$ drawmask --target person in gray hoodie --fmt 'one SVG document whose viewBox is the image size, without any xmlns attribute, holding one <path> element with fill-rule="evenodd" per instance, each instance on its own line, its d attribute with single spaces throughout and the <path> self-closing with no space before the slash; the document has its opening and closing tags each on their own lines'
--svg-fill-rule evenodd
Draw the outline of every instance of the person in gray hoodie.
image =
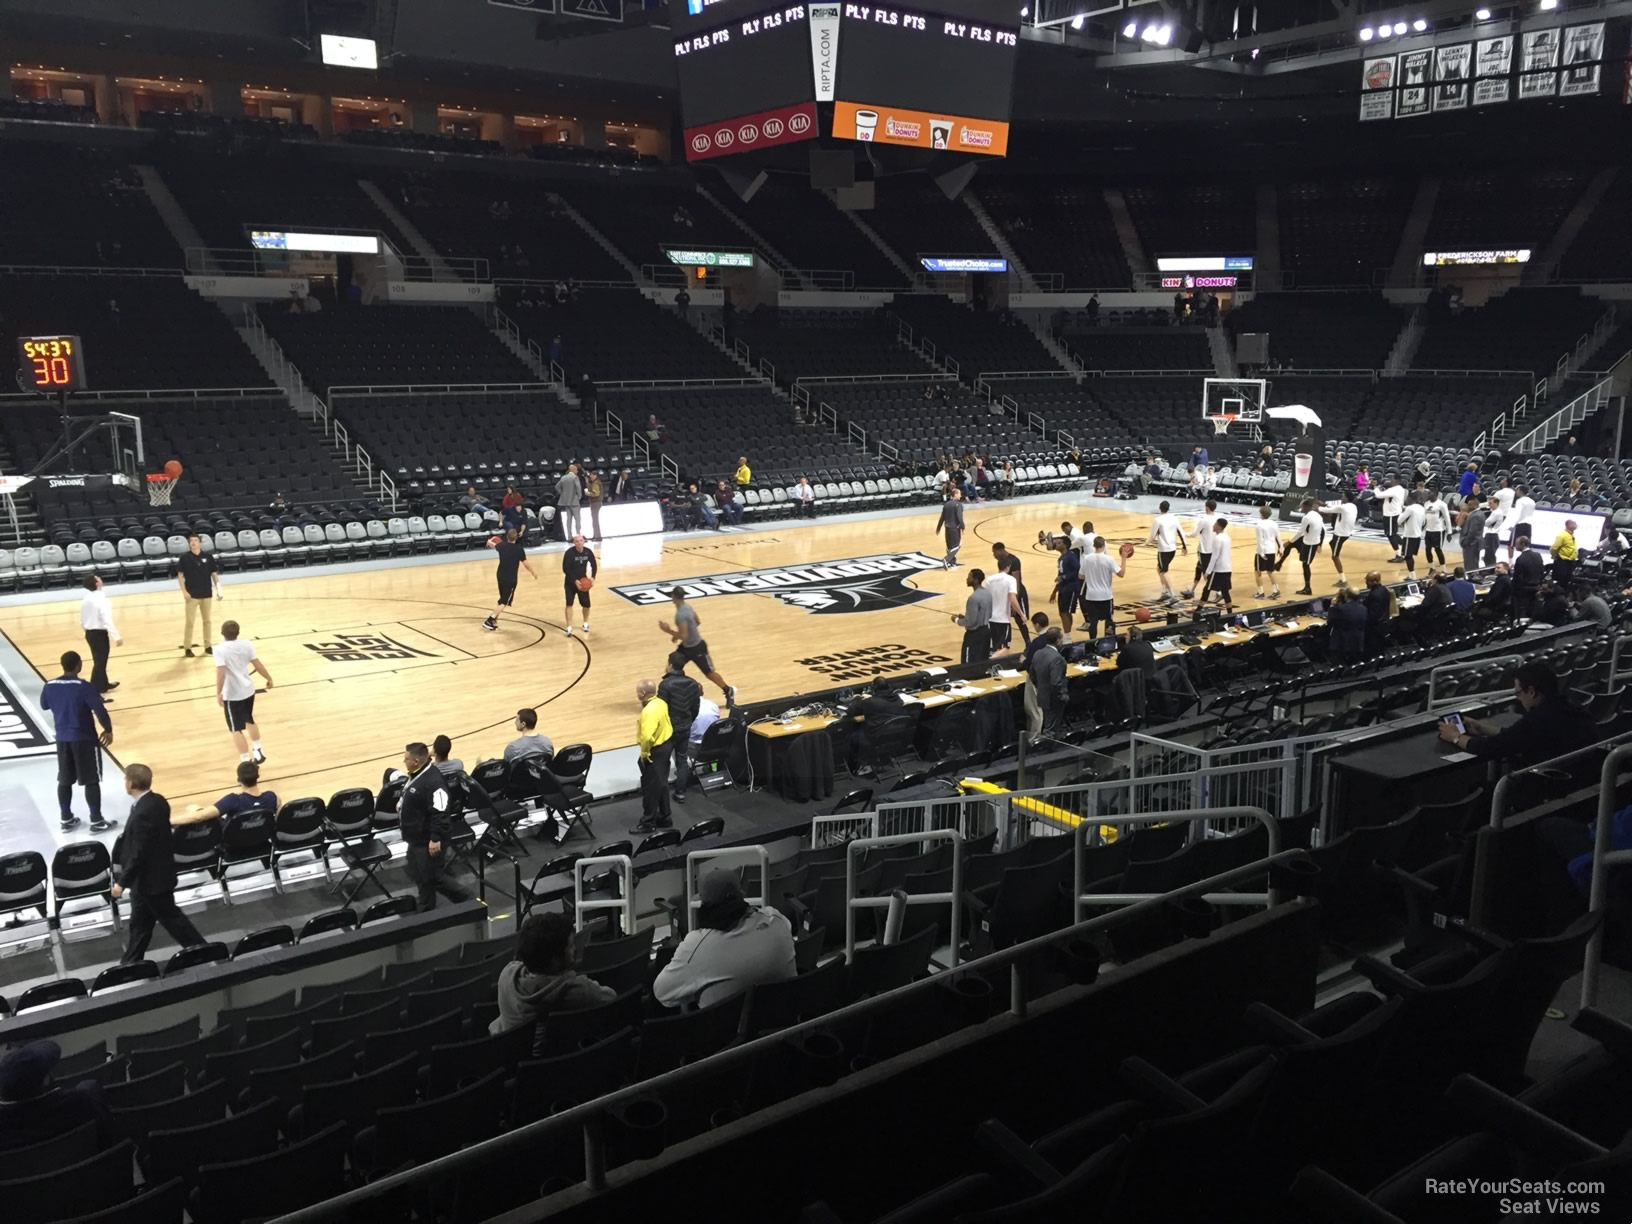
<svg viewBox="0 0 1632 1224">
<path fill-rule="evenodd" d="M 580 532 L 581 507 L 583 498 L 583 487 L 578 465 L 574 462 L 558 481 L 556 487 L 558 509 L 561 514 L 565 539 L 569 541 Z"/>
<path fill-rule="evenodd" d="M 489 1033 L 494 1035 L 523 1026 L 536 1025 L 533 1046 L 533 1056 L 540 1056 L 543 1050 L 544 1024 L 549 1013 L 579 1010 L 611 1002 L 617 993 L 575 970 L 576 953 L 572 921 L 563 914 L 550 913 L 530 915 L 518 931 L 517 958 L 506 965 L 498 979 L 499 1016 L 489 1024 Z"/>
<path fill-rule="evenodd" d="M 707 1006 L 746 992 L 752 986 L 794 978 L 797 973 L 793 932 L 788 920 L 777 909 L 749 905 L 736 872 L 717 868 L 704 875 L 699 886 L 700 903 L 694 924 L 654 983 L 653 992 L 658 1002 L 668 1007 Z"/>
</svg>

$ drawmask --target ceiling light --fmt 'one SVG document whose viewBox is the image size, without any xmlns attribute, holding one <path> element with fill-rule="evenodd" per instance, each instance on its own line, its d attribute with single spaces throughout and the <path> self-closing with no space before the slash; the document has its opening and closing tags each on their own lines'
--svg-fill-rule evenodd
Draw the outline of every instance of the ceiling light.
<svg viewBox="0 0 1632 1224">
<path fill-rule="evenodd" d="M 1021 6 L 1020 14 L 1023 18 L 1029 16 L 1029 6 Z"/>
<path fill-rule="evenodd" d="M 1419 18 L 1412 23 L 1412 27 L 1415 32 L 1421 33 L 1427 30 L 1428 24 L 1425 19 Z"/>
<path fill-rule="evenodd" d="M 1124 27 L 1122 32 L 1124 37 L 1133 38 L 1137 36 L 1138 32 L 1138 24 L 1136 20 L 1134 21 L 1129 21 Z"/>
<path fill-rule="evenodd" d="M 1391 36 L 1392 32 L 1392 28 L 1387 24 L 1383 24 L 1377 28 L 1377 37 L 1380 39 L 1385 39 Z"/>
<path fill-rule="evenodd" d="M 1162 46 L 1166 46 L 1170 43 L 1172 36 L 1173 28 L 1170 23 L 1165 23 L 1158 29 L 1155 41 Z"/>
<path fill-rule="evenodd" d="M 1402 36 L 1407 32 L 1407 23 L 1401 21 L 1394 24 L 1393 31 L 1395 35 Z"/>
<path fill-rule="evenodd" d="M 1482 21 L 1489 20 L 1491 16 L 1491 11 L 1487 8 L 1481 8 L 1476 11 L 1476 19 Z"/>
<path fill-rule="evenodd" d="M 1542 11 L 1550 11 L 1556 9 L 1557 5 L 1557 0 L 1540 0 L 1540 7 Z"/>
<path fill-rule="evenodd" d="M 1073 30 L 1082 30 L 1084 22 L 1084 15 L 1078 14 L 1071 20 L 1071 26 Z"/>
<path fill-rule="evenodd" d="M 1158 29 L 1156 25 L 1152 24 L 1146 26 L 1141 32 L 1140 37 L 1142 41 L 1154 43 L 1156 40 Z"/>
<path fill-rule="evenodd" d="M 1361 28 L 1358 36 L 1361 42 L 1370 42 L 1374 36 L 1374 31 L 1370 26 Z"/>
</svg>

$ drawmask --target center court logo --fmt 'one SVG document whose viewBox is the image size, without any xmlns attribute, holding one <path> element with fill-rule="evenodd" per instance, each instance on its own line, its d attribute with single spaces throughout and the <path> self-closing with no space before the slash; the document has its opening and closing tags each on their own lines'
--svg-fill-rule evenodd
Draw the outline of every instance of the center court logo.
<svg viewBox="0 0 1632 1224">
<path fill-rule="evenodd" d="M 887 554 L 745 571 L 611 588 L 619 597 L 642 606 L 669 604 L 671 587 L 679 586 L 688 601 L 726 595 L 770 595 L 785 604 L 821 614 L 873 612 L 911 605 L 937 597 L 937 593 L 906 586 L 906 579 L 919 572 L 942 569 L 942 560 L 919 552 Z"/>
</svg>

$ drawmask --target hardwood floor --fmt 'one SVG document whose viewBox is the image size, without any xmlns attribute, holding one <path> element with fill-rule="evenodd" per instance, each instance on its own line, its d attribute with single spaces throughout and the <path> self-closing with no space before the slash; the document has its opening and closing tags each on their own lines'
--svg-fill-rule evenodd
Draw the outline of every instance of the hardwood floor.
<svg viewBox="0 0 1632 1224">
<path fill-rule="evenodd" d="M 518 707 L 538 708 L 541 728 L 559 746 L 583 740 L 602 751 L 634 742 L 637 680 L 660 675 L 671 644 L 657 624 L 673 616 L 662 586 L 683 583 L 719 670 L 744 701 L 764 700 L 956 659 L 962 633 L 948 618 L 963 609 L 967 568 L 943 571 L 933 509 L 909 516 L 661 540 L 655 537 L 606 542 L 588 637 L 563 635 L 563 584 L 558 551 L 532 554 L 535 582 L 523 572 L 514 610 L 493 633 L 480 625 L 494 599 L 494 562 L 490 554 L 460 562 L 330 573 L 297 571 L 263 582 L 226 581 L 214 628 L 230 617 L 253 642 L 276 684 L 256 701 L 268 761 L 262 781 L 286 799 L 358 785 L 378 786 L 382 770 L 399 762 L 403 743 L 447 734 L 467 766 L 503 750 Z M 115 759 L 147 762 L 171 800 L 205 801 L 232 789 L 236 755 L 215 697 L 212 659 L 181 657 L 182 603 L 178 592 L 112 595 L 124 645 L 113 652 Z M 1153 550 L 1144 546 L 1150 519 L 1101 501 L 970 505 L 960 562 L 992 570 L 991 543 L 1002 540 L 1021 557 L 1034 608 L 1045 608 L 1055 563 L 1037 542 L 1038 532 L 1090 517 L 1109 541 L 1140 544 L 1118 589 L 1119 605 L 1153 602 L 1160 593 Z M 4 629 L 41 674 L 55 676 L 63 649 L 84 649 L 75 601 L 7 609 Z M 1251 606 L 1251 532 L 1237 510 L 1232 529 L 1238 599 Z M 1384 543 L 1356 539 L 1345 550 L 1351 575 L 1387 557 Z M 1335 573 L 1324 556 L 1316 568 L 1316 591 L 1330 590 Z M 1191 567 L 1182 556 L 1174 566 L 1183 587 Z M 706 695 L 721 701 L 721 693 L 704 679 Z"/>
</svg>

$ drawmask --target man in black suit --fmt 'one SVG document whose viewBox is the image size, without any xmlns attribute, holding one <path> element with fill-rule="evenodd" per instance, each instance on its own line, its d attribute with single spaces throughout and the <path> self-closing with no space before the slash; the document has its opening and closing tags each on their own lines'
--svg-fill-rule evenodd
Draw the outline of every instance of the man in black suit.
<svg viewBox="0 0 1632 1224">
<path fill-rule="evenodd" d="M 1538 596 L 1544 580 L 1545 563 L 1539 551 L 1531 547 L 1528 536 L 1517 538 L 1518 554 L 1512 565 L 1512 603 L 1514 614 L 1521 618 L 1533 618 L 1537 616 Z"/>
<path fill-rule="evenodd" d="M 125 789 L 132 799 L 119 867 L 119 881 L 111 886 L 116 901 L 126 891 L 131 892 L 128 944 L 120 963 L 130 963 L 144 959 L 156 923 L 163 926 L 181 948 L 206 942 L 190 921 L 179 909 L 173 896 L 177 878 L 173 851 L 172 824 L 186 824 L 214 818 L 209 809 L 173 817 L 167 799 L 152 791 L 152 770 L 139 762 L 125 767 Z"/>
<path fill-rule="evenodd" d="M 886 678 L 881 674 L 874 675 L 870 691 L 851 703 L 837 725 L 848 732 L 847 766 L 852 775 L 858 777 L 876 777 L 876 771 L 863 764 L 870 729 L 876 731 L 879 725 L 905 712 L 905 707 Z"/>
</svg>

